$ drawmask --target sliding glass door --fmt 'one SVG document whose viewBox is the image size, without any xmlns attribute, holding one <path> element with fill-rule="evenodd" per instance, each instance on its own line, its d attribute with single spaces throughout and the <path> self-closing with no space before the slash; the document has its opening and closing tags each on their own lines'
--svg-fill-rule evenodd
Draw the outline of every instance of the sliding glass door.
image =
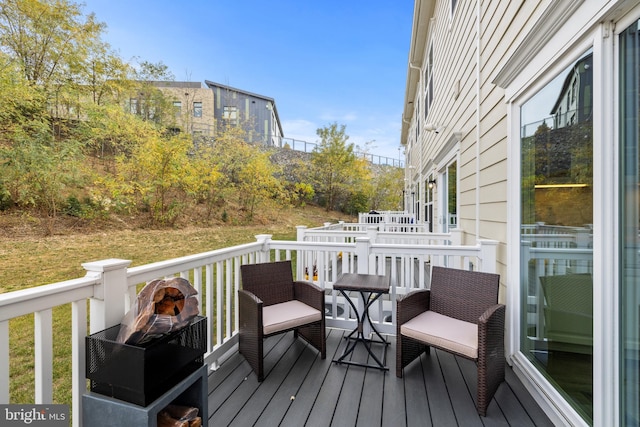
<svg viewBox="0 0 640 427">
<path fill-rule="evenodd" d="M 619 77 L 620 121 L 619 125 L 620 145 L 619 161 L 620 165 L 620 234 L 619 238 L 620 248 L 620 366 L 621 426 L 640 426 L 640 376 L 639 372 L 640 362 L 640 240 L 639 236 L 640 216 L 640 142 L 639 129 L 640 125 L 639 114 L 640 95 L 639 91 L 640 67 L 640 21 L 637 21 L 619 35 Z"/>
<path fill-rule="evenodd" d="M 588 423 L 593 417 L 593 158 L 593 55 L 590 49 L 557 76 L 521 107 L 521 149 L 521 259 L 520 263 L 521 277 L 521 351 Z"/>
</svg>

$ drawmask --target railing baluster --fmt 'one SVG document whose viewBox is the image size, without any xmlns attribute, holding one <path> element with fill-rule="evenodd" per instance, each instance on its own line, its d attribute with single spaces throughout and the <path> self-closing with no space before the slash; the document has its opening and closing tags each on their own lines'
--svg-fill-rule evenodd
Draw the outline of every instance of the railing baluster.
<svg viewBox="0 0 640 427">
<path fill-rule="evenodd" d="M 228 260 L 224 262 L 225 270 L 225 275 L 226 279 L 225 281 L 227 298 L 225 298 L 226 306 L 225 314 L 226 322 L 225 320 L 226 330 L 226 338 L 231 337 L 232 333 L 232 317 L 233 309 L 232 305 L 234 290 L 232 284 L 232 260 Z"/>
<path fill-rule="evenodd" d="M 0 403 L 5 404 L 9 404 L 9 377 L 10 379 L 9 370 L 10 366 L 9 359 L 9 320 L 5 321 L 0 321 Z"/>
<path fill-rule="evenodd" d="M 213 349 L 215 332 L 215 326 L 213 314 L 213 291 L 214 293 L 213 284 L 213 264 L 207 264 L 205 268 L 205 272 L 206 276 L 205 279 L 206 299 L 205 304 L 207 321 L 208 333 L 207 335 L 208 343 L 207 349 L 208 348 L 210 352 Z M 216 341 L 215 344 L 220 344 L 220 342 Z"/>
<path fill-rule="evenodd" d="M 202 301 L 202 267 L 197 267 L 195 268 L 194 269 L 194 276 L 193 285 L 194 289 L 198 292 L 198 308 L 200 313 L 202 313 Z"/>
<path fill-rule="evenodd" d="M 46 309 L 35 313 L 35 326 L 34 330 L 35 338 L 35 404 L 45 404 L 53 402 L 52 386 L 53 382 L 52 355 L 53 351 L 52 344 L 52 309 Z"/>
<path fill-rule="evenodd" d="M 85 346 L 85 338 L 87 334 L 87 301 L 84 299 L 72 302 L 72 366 L 72 401 L 73 427 L 80 427 L 82 418 L 82 395 L 86 389 L 86 385 L 85 372 L 86 368 L 85 355 L 86 351 Z"/>
<path fill-rule="evenodd" d="M 225 326 L 224 319 L 224 288 L 222 280 L 224 275 L 224 272 L 222 266 L 222 262 L 217 262 L 215 265 L 216 285 L 215 283 L 216 291 L 216 321 L 218 326 L 216 335 L 217 339 L 217 344 L 219 345 L 223 343 L 224 337 Z"/>
</svg>

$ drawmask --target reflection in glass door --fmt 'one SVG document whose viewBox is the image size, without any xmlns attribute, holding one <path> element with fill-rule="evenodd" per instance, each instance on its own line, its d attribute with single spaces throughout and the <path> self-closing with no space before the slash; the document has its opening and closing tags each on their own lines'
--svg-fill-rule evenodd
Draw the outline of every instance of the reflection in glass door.
<svg viewBox="0 0 640 427">
<path fill-rule="evenodd" d="M 532 363 L 567 400 L 587 422 L 593 423 L 593 290 L 592 267 L 593 183 L 592 174 L 593 154 L 592 109 L 593 79 L 592 52 L 588 51 L 522 106 L 521 111 L 521 310 L 521 350 Z"/>
<path fill-rule="evenodd" d="M 457 162 L 455 161 L 448 165 L 442 177 L 443 184 L 445 183 L 442 195 L 442 203 L 441 201 L 443 216 L 442 220 L 443 228 L 443 232 L 448 232 L 452 229 L 457 228 L 458 221 L 457 214 Z"/>
<path fill-rule="evenodd" d="M 434 190 L 436 182 L 433 176 L 430 175 L 424 186 L 425 190 L 425 220 L 428 225 L 428 232 L 434 232 L 433 225 L 434 220 L 433 215 L 434 214 L 433 210 Z"/>
<path fill-rule="evenodd" d="M 619 240 L 621 257 L 620 268 L 620 299 L 621 303 L 620 318 L 621 340 L 620 338 L 621 396 L 621 426 L 640 426 L 639 390 L 640 378 L 639 370 L 640 360 L 640 243 L 639 235 L 640 217 L 640 159 L 639 113 L 640 43 L 640 21 L 627 28 L 620 36 L 620 79 L 620 162 L 620 200 L 621 224 Z"/>
</svg>

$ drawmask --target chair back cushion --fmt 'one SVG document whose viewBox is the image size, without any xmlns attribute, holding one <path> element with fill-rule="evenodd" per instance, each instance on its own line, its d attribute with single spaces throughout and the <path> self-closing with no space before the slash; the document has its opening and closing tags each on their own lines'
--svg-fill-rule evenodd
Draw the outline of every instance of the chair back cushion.
<svg viewBox="0 0 640 427">
<path fill-rule="evenodd" d="M 433 266 L 431 277 L 431 296 L 430 309 L 440 314 L 468 322 L 477 324 L 480 316 L 484 313 L 486 309 L 498 303 L 499 282 L 500 278 L 498 274 Z"/>
<path fill-rule="evenodd" d="M 241 272 L 242 284 L 242 288 L 252 293 L 262 300 L 264 305 L 267 306 L 292 300 L 294 296 L 292 268 L 291 261 L 283 261 L 253 264 L 248 264 L 240 266 Z"/>
</svg>

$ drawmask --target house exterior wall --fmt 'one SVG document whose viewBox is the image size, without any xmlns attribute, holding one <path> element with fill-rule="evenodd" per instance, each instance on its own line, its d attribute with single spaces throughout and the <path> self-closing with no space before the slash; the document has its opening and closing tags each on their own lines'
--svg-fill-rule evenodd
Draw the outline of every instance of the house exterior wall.
<svg viewBox="0 0 640 427">
<path fill-rule="evenodd" d="M 206 84 L 212 92 L 214 101 L 213 113 L 219 130 L 226 125 L 242 126 L 247 134 L 248 142 L 261 144 L 269 146 L 279 145 L 280 139 L 284 136 L 281 127 L 274 99 L 255 94 L 238 89 L 212 82 L 206 80 Z"/>
<path fill-rule="evenodd" d="M 509 313 L 505 347 L 510 363 L 560 425 L 588 425 L 546 378 L 520 354 L 523 298 L 520 289 L 523 273 L 520 267 L 521 233 L 520 106 L 589 50 L 593 50 L 593 130 L 593 418 L 593 425 L 619 425 L 625 416 L 620 413 L 624 395 L 622 385 L 629 381 L 618 369 L 620 333 L 618 313 L 625 301 L 618 301 L 622 262 L 617 254 L 616 237 L 620 235 L 618 204 L 624 195 L 619 183 L 620 155 L 617 151 L 617 115 L 617 31 L 622 31 L 640 18 L 640 1 L 579 0 L 507 1 L 492 0 L 458 1 L 453 15 L 450 0 L 416 0 L 408 66 L 401 138 L 406 153 L 405 194 L 415 192 L 431 176 L 437 176 L 437 189 L 434 193 L 435 231 L 443 231 L 447 192 L 446 169 L 449 163 L 457 160 L 457 227 L 464 231 L 464 243 L 469 244 L 478 239 L 498 240 L 497 269 L 501 276 L 500 301 L 506 303 Z M 424 84 L 431 44 L 433 48 L 433 98 L 425 118 Z M 405 208 L 412 212 L 417 207 L 406 202 Z M 568 124 L 565 117 L 557 123 Z M 420 222 L 429 220 L 420 214 Z"/>
<path fill-rule="evenodd" d="M 209 88 L 203 87 L 201 83 L 196 82 L 163 81 L 161 82 L 153 82 L 155 86 L 175 101 L 180 103 L 180 107 L 176 107 L 176 123 L 179 128 L 186 132 L 208 136 L 213 136 L 215 132 L 214 103 L 213 93 Z M 201 104 L 200 114 L 194 114 L 197 102 Z"/>
</svg>

